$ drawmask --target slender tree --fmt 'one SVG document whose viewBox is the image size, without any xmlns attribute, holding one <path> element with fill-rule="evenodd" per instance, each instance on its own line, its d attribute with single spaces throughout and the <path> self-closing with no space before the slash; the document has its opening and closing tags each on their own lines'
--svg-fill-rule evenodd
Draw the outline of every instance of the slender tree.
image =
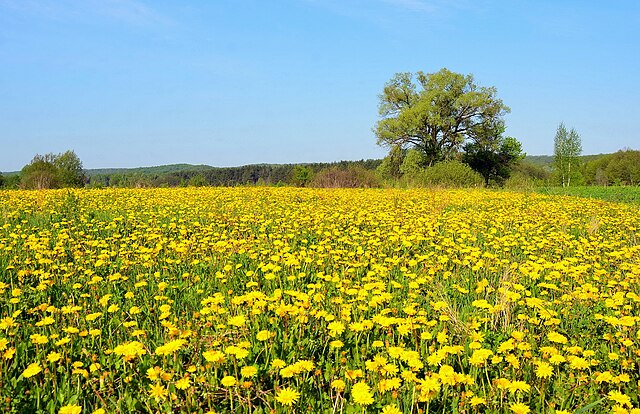
<svg viewBox="0 0 640 414">
<path fill-rule="evenodd" d="M 576 173 L 579 163 L 579 157 L 582 151 L 581 139 L 577 131 L 573 128 L 568 132 L 563 122 L 561 122 L 557 129 L 554 141 L 554 164 L 562 185 L 564 187 L 570 186 L 572 174 Z"/>
</svg>

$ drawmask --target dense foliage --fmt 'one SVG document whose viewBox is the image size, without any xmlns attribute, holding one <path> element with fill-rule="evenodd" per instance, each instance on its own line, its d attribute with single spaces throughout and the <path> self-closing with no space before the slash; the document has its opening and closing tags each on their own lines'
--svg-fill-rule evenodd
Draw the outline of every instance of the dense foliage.
<svg viewBox="0 0 640 414">
<path fill-rule="evenodd" d="M 27 189 L 51 189 L 63 187 L 83 187 L 86 181 L 86 177 L 84 172 L 82 163 L 77 155 L 72 151 L 67 151 L 63 153 L 57 154 L 36 155 L 29 164 L 22 169 L 20 176 L 20 187 Z"/>
<path fill-rule="evenodd" d="M 596 185 L 627 185 L 636 186 L 640 185 L 640 151 L 634 150 L 624 150 L 604 156 L 586 163 L 584 169 L 584 177 L 587 184 Z"/>
<path fill-rule="evenodd" d="M 422 72 L 413 73 L 398 73 L 386 84 L 380 97 L 379 112 L 382 118 L 374 129 L 379 144 L 391 147 L 413 148 L 423 153 L 427 160 L 427 165 L 453 158 L 466 142 L 480 142 L 500 135 L 504 129 L 502 116 L 510 110 L 497 97 L 497 89 L 490 87 L 481 87 L 475 84 L 473 76 L 455 73 L 444 68 L 435 73 L 426 74 Z"/>
</svg>

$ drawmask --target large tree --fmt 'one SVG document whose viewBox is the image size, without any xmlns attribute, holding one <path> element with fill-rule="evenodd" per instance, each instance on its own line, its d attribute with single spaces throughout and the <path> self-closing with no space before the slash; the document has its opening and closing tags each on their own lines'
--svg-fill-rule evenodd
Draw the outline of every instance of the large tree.
<svg viewBox="0 0 640 414">
<path fill-rule="evenodd" d="M 68 150 L 66 152 L 56 155 L 52 163 L 57 167 L 59 180 L 62 187 L 83 187 L 86 182 L 86 177 L 84 172 L 83 165 L 81 161 L 74 151 Z"/>
<path fill-rule="evenodd" d="M 57 154 L 36 155 L 29 164 L 22 168 L 20 183 L 21 187 L 29 189 L 43 189 L 63 187 L 81 187 L 85 185 L 86 179 L 81 161 L 73 151 L 67 151 L 63 153 Z"/>
<path fill-rule="evenodd" d="M 563 187 L 569 187 L 572 175 L 578 172 L 578 167 L 580 162 L 579 157 L 582 151 L 581 139 L 577 131 L 573 128 L 568 132 L 563 122 L 561 122 L 557 129 L 554 139 L 554 165 Z"/>
<path fill-rule="evenodd" d="M 55 154 L 47 154 L 43 156 L 38 154 L 34 157 L 30 163 L 24 166 L 21 172 L 20 187 L 28 189 L 45 189 L 58 188 L 60 184 L 58 170 L 54 164 Z"/>
<path fill-rule="evenodd" d="M 424 153 L 429 165 L 442 160 L 453 158 L 466 142 L 474 141 L 491 134 L 497 135 L 503 128 L 504 123 L 502 117 L 510 110 L 496 97 L 497 91 L 492 87 L 481 87 L 475 84 L 473 76 L 455 73 L 444 68 L 435 73 L 427 74 L 421 72 L 413 73 L 398 73 L 386 84 L 380 97 L 379 112 L 382 118 L 374 129 L 379 145 L 413 148 Z"/>
</svg>

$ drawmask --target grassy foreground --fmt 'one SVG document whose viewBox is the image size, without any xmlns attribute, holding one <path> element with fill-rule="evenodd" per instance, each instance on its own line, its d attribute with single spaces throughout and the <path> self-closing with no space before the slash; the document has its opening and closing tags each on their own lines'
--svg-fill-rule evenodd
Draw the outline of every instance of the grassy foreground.
<svg viewBox="0 0 640 414">
<path fill-rule="evenodd" d="M 596 200 L 490 191 L 368 190 L 315 190 L 284 188 L 203 188 L 199 189 L 14 191 L 0 192 L 0 410 L 11 412 L 110 413 L 114 412 L 369 413 L 554 413 L 591 412 L 640 413 L 639 400 L 640 207 Z"/>
<path fill-rule="evenodd" d="M 613 202 L 635 203 L 640 205 L 640 186 L 580 186 L 576 187 L 569 187 L 565 188 L 559 187 L 539 188 L 538 192 L 542 194 L 555 195 L 564 195 L 598 199 Z"/>
</svg>

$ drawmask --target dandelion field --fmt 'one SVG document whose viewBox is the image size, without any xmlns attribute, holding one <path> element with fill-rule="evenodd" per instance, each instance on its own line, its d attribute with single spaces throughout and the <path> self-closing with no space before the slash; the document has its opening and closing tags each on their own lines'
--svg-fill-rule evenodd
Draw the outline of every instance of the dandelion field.
<svg viewBox="0 0 640 414">
<path fill-rule="evenodd" d="M 325 190 L 282 188 L 188 188 L 30 191 L 0 191 L 0 410 L 5 412 L 98 413 L 162 412 L 207 413 L 555 413 L 592 412 L 639 413 L 640 206 L 576 198 L 478 190 Z"/>
</svg>

